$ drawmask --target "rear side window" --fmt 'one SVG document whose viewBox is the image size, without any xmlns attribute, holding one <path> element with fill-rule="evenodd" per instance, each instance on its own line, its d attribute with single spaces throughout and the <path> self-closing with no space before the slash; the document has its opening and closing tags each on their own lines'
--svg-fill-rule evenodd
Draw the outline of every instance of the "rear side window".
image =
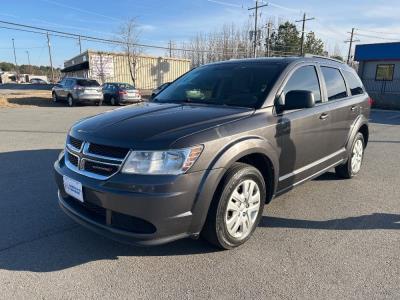
<svg viewBox="0 0 400 300">
<path fill-rule="evenodd" d="M 291 91 L 300 90 L 313 92 L 314 98 L 316 103 L 321 102 L 321 95 L 319 83 L 315 67 L 313 66 L 305 66 L 296 70 L 292 75 L 286 84 L 283 90 L 284 94 L 286 94 Z"/>
<path fill-rule="evenodd" d="M 339 70 L 334 68 L 328 67 L 321 67 L 322 72 L 325 80 L 327 92 L 328 94 L 328 101 L 335 100 L 347 97 L 347 92 L 345 83 L 343 78 Z"/>
<path fill-rule="evenodd" d="M 76 81 L 79 86 L 90 87 L 96 87 L 101 85 L 95 80 L 84 80 L 80 79 Z"/>
<path fill-rule="evenodd" d="M 344 75 L 347 83 L 351 92 L 351 95 L 359 95 L 364 93 L 361 80 L 357 76 L 350 72 L 346 71 L 344 71 Z"/>
</svg>

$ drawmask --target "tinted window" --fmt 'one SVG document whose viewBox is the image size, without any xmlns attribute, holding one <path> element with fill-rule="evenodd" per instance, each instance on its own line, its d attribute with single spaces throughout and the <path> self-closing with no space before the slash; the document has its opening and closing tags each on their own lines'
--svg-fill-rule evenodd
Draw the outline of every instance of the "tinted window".
<svg viewBox="0 0 400 300">
<path fill-rule="evenodd" d="M 314 98 L 316 103 L 321 102 L 321 95 L 319 83 L 316 71 L 314 66 L 306 66 L 298 69 L 294 72 L 284 87 L 283 92 L 286 94 L 291 91 L 300 90 L 313 92 Z"/>
<path fill-rule="evenodd" d="M 90 87 L 96 87 L 101 85 L 95 80 L 89 80 L 79 79 L 78 78 L 77 83 L 79 86 Z"/>
<path fill-rule="evenodd" d="M 347 95 L 346 86 L 343 78 L 339 70 L 334 68 L 326 67 L 321 67 L 322 72 L 325 80 L 328 96 L 328 100 L 334 100 L 343 98 L 347 97 Z"/>
<path fill-rule="evenodd" d="M 134 86 L 130 84 L 125 83 L 122 83 L 118 84 L 118 87 L 122 89 L 134 89 Z"/>
<path fill-rule="evenodd" d="M 346 81 L 350 89 L 351 93 L 351 95 L 356 95 L 363 94 L 364 92 L 361 81 L 357 76 L 350 72 L 346 71 L 344 71 L 344 75 L 346 79 Z"/>
<path fill-rule="evenodd" d="M 266 97 L 281 71 L 285 66 L 284 64 L 272 63 L 265 64 L 259 63 L 255 64 L 251 63 L 225 63 L 223 64 L 209 65 L 197 68 L 184 75 L 160 92 L 154 100 L 156 102 L 185 102 L 206 103 L 210 104 L 249 107 L 255 107 L 259 106 L 265 101 Z"/>
</svg>

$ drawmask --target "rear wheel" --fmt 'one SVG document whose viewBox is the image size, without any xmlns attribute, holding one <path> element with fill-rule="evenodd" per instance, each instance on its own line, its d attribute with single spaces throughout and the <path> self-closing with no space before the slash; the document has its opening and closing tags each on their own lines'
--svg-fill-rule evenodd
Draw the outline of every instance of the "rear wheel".
<svg viewBox="0 0 400 300">
<path fill-rule="evenodd" d="M 110 100 L 110 104 L 114 106 L 118 105 L 119 103 L 115 97 L 111 97 Z"/>
<path fill-rule="evenodd" d="M 58 98 L 56 93 L 54 91 L 52 94 L 52 101 L 54 102 L 58 102 Z"/>
<path fill-rule="evenodd" d="M 71 107 L 75 106 L 75 102 L 72 96 L 73 95 L 68 95 L 67 99 L 67 103 L 69 107 Z"/>
<path fill-rule="evenodd" d="M 360 172 L 362 164 L 364 153 L 364 146 L 365 144 L 363 135 L 359 132 L 358 132 L 352 144 L 348 159 L 346 163 L 335 168 L 336 174 L 340 177 L 344 178 L 349 179 L 355 176 Z"/>
<path fill-rule="evenodd" d="M 211 243 L 222 249 L 232 249 L 246 242 L 250 237 L 259 223 L 262 213 L 265 201 L 266 193 L 265 183 L 262 174 L 255 168 L 249 165 L 241 163 L 235 163 L 227 172 L 223 179 L 210 207 L 206 222 L 202 232 L 202 236 Z"/>
</svg>

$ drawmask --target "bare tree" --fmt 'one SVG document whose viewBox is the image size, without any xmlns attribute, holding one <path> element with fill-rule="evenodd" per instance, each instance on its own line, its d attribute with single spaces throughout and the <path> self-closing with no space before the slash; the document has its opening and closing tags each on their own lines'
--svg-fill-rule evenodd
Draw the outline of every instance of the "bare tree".
<svg viewBox="0 0 400 300">
<path fill-rule="evenodd" d="M 130 75 L 134 86 L 136 82 L 136 78 L 138 63 L 138 58 L 142 51 L 142 47 L 138 46 L 140 35 L 139 27 L 137 22 L 135 18 L 132 18 L 122 24 L 118 32 L 120 40 L 123 42 L 123 47 L 122 45 L 123 50 L 127 57 L 128 61 Z"/>
</svg>

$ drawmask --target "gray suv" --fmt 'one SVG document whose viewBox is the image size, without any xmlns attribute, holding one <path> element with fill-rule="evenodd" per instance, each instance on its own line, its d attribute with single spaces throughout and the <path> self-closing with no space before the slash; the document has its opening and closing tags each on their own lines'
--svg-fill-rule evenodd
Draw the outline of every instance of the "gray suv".
<svg viewBox="0 0 400 300">
<path fill-rule="evenodd" d="M 264 206 L 274 198 L 335 167 L 338 178 L 351 178 L 359 174 L 369 136 L 368 121 L 371 101 L 355 71 L 341 62 L 319 57 L 294 57 L 239 60 L 220 62 L 199 67 L 182 76 L 156 95 L 152 102 L 107 112 L 78 122 L 69 131 L 65 148 L 54 165 L 60 206 L 71 218 L 99 233 L 121 241 L 145 245 L 155 245 L 187 237 L 197 238 L 201 236 L 218 247 L 228 249 L 241 245 L 250 238 L 261 218 Z"/>
<path fill-rule="evenodd" d="M 83 78 L 66 77 L 52 88 L 52 96 L 53 102 L 57 102 L 60 100 L 66 101 L 68 106 L 72 107 L 79 103 L 93 103 L 98 105 L 102 105 L 103 99 L 102 89 L 99 83 L 95 80 Z"/>
</svg>

